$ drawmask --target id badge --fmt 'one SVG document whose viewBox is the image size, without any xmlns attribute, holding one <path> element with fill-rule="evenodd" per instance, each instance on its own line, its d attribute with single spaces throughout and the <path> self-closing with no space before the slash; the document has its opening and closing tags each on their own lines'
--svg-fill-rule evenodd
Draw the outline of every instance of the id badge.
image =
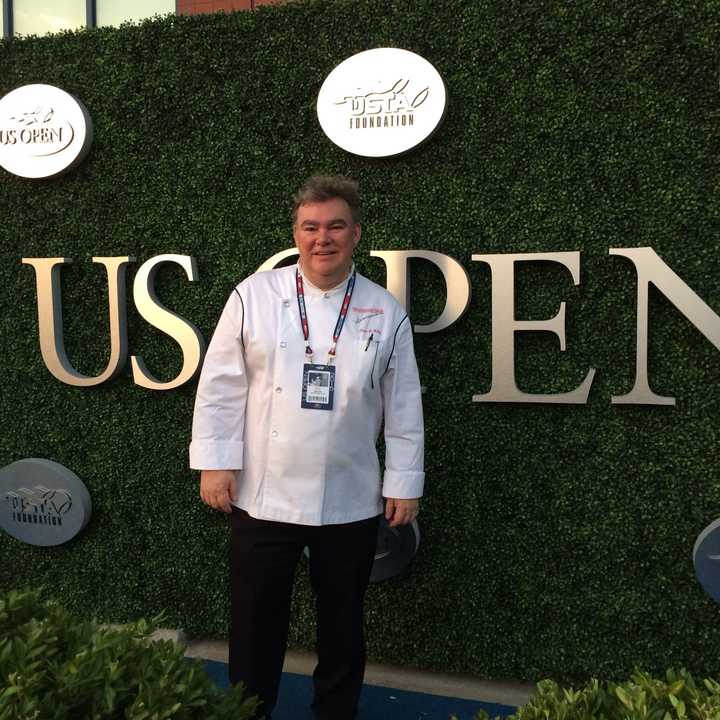
<svg viewBox="0 0 720 720">
<path fill-rule="evenodd" d="M 335 366 L 318 364 L 303 364 L 303 377 L 301 403 L 302 408 L 318 410 L 333 410 L 335 375 Z"/>
</svg>

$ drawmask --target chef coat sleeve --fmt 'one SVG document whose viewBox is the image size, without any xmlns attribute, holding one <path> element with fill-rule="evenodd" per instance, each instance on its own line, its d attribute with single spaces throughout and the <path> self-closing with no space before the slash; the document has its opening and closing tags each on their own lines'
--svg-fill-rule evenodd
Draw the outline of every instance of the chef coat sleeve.
<svg viewBox="0 0 720 720">
<path fill-rule="evenodd" d="M 396 329 L 393 348 L 387 369 L 381 380 L 384 410 L 385 469 L 382 493 L 384 497 L 403 499 L 418 498 L 423 494 L 424 476 L 424 434 L 421 393 L 418 371 L 413 348 L 412 331 L 409 319 L 406 315 Z"/>
<path fill-rule="evenodd" d="M 190 467 L 196 469 L 241 469 L 243 465 L 243 446 L 247 384 L 243 350 L 243 340 L 244 304 L 239 292 L 235 290 L 228 299 L 212 338 L 204 362 L 196 395 L 190 451 Z"/>
</svg>

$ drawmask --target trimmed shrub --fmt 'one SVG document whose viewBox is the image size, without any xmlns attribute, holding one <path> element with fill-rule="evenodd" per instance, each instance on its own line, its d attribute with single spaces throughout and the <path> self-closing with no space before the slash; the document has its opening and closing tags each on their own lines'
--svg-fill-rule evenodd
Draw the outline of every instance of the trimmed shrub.
<svg viewBox="0 0 720 720">
<path fill-rule="evenodd" d="M 702 683 L 696 683 L 691 674 L 684 669 L 677 671 L 670 669 L 662 680 L 637 669 L 626 682 L 618 684 L 611 682 L 602 683 L 594 678 L 580 689 L 563 688 L 550 679 L 539 682 L 537 692 L 531 700 L 506 720 L 672 720 L 683 718 L 698 720 L 720 720 L 720 683 L 706 677 Z M 488 713 L 479 710 L 474 720 L 489 720 Z"/>
<path fill-rule="evenodd" d="M 79 718 L 141 720 L 191 720 L 249 720 L 254 717 L 258 701 L 254 698 L 244 698 L 242 686 L 226 692 L 216 687 L 203 669 L 200 661 L 183 658 L 183 647 L 172 641 L 153 641 L 149 637 L 156 627 L 159 617 L 150 622 L 142 620 L 117 628 L 102 628 L 94 622 L 76 619 L 55 601 L 41 601 L 40 593 L 12 591 L 0 597 L 0 719 L 5 720 L 23 720 L 49 718 L 75 720 Z"/>
</svg>

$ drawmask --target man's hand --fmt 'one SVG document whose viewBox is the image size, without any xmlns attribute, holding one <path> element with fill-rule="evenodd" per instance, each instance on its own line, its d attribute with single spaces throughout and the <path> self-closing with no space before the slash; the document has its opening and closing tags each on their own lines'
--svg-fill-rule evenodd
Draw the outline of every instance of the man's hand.
<svg viewBox="0 0 720 720">
<path fill-rule="evenodd" d="M 236 483 L 236 471 L 232 470 L 205 470 L 201 471 L 200 492 L 201 500 L 214 509 L 227 513 L 231 513 L 231 500 L 235 497 Z"/>
<path fill-rule="evenodd" d="M 394 527 L 411 523 L 417 517 L 419 510 L 419 498 L 411 499 L 402 499 L 386 498 L 385 518 L 389 521 L 389 526 Z"/>
</svg>

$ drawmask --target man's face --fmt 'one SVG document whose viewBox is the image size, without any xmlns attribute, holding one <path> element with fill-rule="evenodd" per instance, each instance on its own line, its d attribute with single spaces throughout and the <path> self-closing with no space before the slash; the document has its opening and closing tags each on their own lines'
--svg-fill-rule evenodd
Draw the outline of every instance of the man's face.
<svg viewBox="0 0 720 720">
<path fill-rule="evenodd" d="M 334 198 L 324 202 L 310 203 L 298 206 L 296 221 L 293 228 L 293 236 L 298 250 L 303 271 L 311 282 L 324 290 L 338 284 L 343 280 L 350 268 L 352 261 L 352 253 L 359 241 L 361 233 L 360 225 L 354 222 L 350 208 L 344 199 Z"/>
</svg>

